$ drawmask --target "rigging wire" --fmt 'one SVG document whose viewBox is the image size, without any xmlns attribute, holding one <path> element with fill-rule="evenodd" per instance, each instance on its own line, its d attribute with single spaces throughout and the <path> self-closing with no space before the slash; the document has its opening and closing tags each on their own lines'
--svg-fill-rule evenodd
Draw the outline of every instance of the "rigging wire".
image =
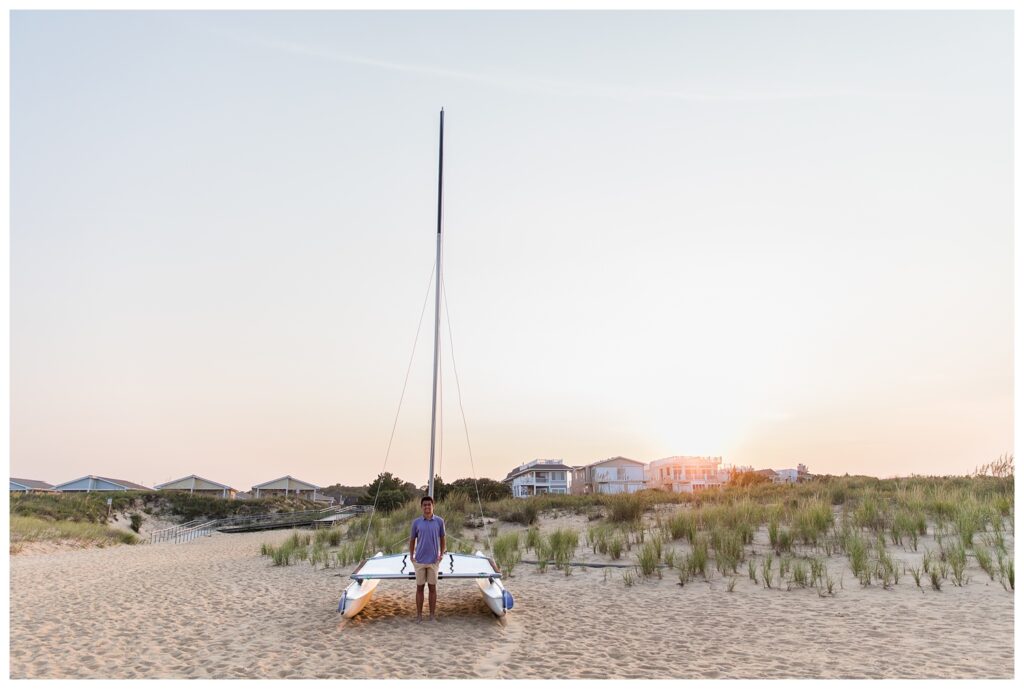
<svg viewBox="0 0 1024 689">
<path fill-rule="evenodd" d="M 381 473 L 385 473 L 393 441 L 412 366 L 418 342 L 427 303 L 430 293 L 430 285 L 437 267 L 435 261 L 428 279 L 427 288 L 420 316 L 406 373 L 398 406 L 391 431 Z M 367 528 L 361 552 L 364 556 L 378 499 L 383 482 L 381 480 L 378 485 L 374 498 L 373 506 L 367 524 Z"/>
</svg>

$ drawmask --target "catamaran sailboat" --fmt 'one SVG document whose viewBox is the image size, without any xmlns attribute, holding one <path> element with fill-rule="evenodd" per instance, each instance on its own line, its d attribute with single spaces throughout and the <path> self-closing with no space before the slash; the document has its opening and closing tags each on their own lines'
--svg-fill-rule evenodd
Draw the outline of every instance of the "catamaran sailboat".
<svg viewBox="0 0 1024 689">
<path fill-rule="evenodd" d="M 380 580 L 402 579 L 415 580 L 414 565 L 408 553 L 385 555 L 379 550 L 375 555 L 362 561 L 350 575 L 352 581 L 342 595 L 337 609 L 348 619 L 359 613 L 370 600 Z M 474 555 L 467 554 L 445 553 L 439 565 L 438 579 L 475 579 L 479 586 L 485 602 L 495 615 L 502 616 L 513 607 L 513 597 L 503 586 L 500 572 L 493 559 L 478 550 Z M 444 131 L 444 112 L 442 108 L 440 115 L 437 228 L 436 247 L 435 323 L 433 365 L 433 389 L 431 423 L 431 439 L 427 495 L 434 494 L 434 467 L 436 446 L 440 320 L 442 237 L 442 210 Z"/>
</svg>

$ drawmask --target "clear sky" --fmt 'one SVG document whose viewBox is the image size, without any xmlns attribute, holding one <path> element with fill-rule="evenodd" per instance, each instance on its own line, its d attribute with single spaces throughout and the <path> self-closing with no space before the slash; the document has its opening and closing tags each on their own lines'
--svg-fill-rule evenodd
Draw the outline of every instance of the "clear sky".
<svg viewBox="0 0 1024 689">
<path fill-rule="evenodd" d="M 153 484 L 193 473 L 240 488 L 288 474 L 317 483 L 363 484 L 380 472 L 434 259 L 438 109 L 446 107 L 446 282 L 455 350 L 477 475 L 499 478 L 518 463 L 541 456 L 579 465 L 619 454 L 644 461 L 680 454 L 719 454 L 729 463 L 880 475 L 964 473 L 1013 449 L 1012 398 L 1012 13 L 1003 12 L 677 12 L 13 13 L 11 20 L 11 474 L 58 483 L 92 473 Z M 429 440 L 431 326 L 429 305 L 387 469 L 424 484 Z M 472 476 L 450 364 L 446 359 L 442 476 Z"/>
</svg>

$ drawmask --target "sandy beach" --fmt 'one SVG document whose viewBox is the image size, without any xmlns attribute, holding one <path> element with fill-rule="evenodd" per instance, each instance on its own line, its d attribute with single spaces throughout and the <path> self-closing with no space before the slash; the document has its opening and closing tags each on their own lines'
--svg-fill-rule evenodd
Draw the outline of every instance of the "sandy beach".
<svg viewBox="0 0 1024 689">
<path fill-rule="evenodd" d="M 844 581 L 834 597 L 821 597 L 814 588 L 765 589 L 740 572 L 733 592 L 717 571 L 709 584 L 698 578 L 681 588 L 673 571 L 625 587 L 621 569 L 574 568 L 571 575 L 521 563 L 505 583 L 516 596 L 516 608 L 501 622 L 488 613 L 473 581 L 441 582 L 437 623 L 415 624 L 412 583 L 384 582 L 366 610 L 353 620 L 343 620 L 335 610 L 350 569 L 314 569 L 307 563 L 277 568 L 259 554 L 260 543 L 284 541 L 291 531 L 216 535 L 185 544 L 139 545 L 11 556 L 11 677 L 21 678 L 1005 678 L 1013 675 L 1013 597 L 972 562 L 969 584 L 961 588 L 947 581 L 939 591 L 917 588 L 909 573 L 891 590 L 860 586 L 841 557 L 831 557 L 828 568 Z M 542 522 L 543 530 L 568 525 L 586 531 L 583 517 L 564 517 Z M 914 554 L 896 546 L 892 553 L 911 566 L 932 543 L 928 537 Z M 609 562 L 581 545 L 577 560 Z M 435 637 L 428 645 L 413 642 L 420 633 Z M 768 537 L 762 530 L 754 544 L 765 549 Z"/>
</svg>

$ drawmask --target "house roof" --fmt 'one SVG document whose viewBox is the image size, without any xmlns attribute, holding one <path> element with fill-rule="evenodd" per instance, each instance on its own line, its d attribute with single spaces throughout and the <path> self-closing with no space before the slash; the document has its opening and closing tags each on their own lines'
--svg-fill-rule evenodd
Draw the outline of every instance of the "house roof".
<svg viewBox="0 0 1024 689">
<path fill-rule="evenodd" d="M 88 475 L 60 484 L 55 488 L 60 489 L 61 486 L 69 485 L 85 479 L 96 479 L 117 485 L 130 490 L 143 490 L 150 491 L 154 489 L 130 481 L 94 475 Z"/>
<path fill-rule="evenodd" d="M 767 476 L 773 476 L 778 473 L 771 469 L 762 469 L 754 471 L 755 475 L 756 474 Z"/>
<path fill-rule="evenodd" d="M 523 474 L 539 471 L 571 471 L 572 468 L 562 463 L 555 464 L 537 464 L 523 468 L 518 467 L 509 472 L 505 478 L 507 480 Z"/>
<path fill-rule="evenodd" d="M 598 461 L 579 467 L 574 468 L 582 468 L 598 466 L 605 463 L 617 460 L 621 460 L 633 463 L 640 466 L 645 466 L 645 463 L 640 461 L 618 456 Z"/>
<path fill-rule="evenodd" d="M 96 478 L 120 485 L 133 490 L 153 490 L 153 489 L 127 480 L 98 476 L 94 477 Z"/>
<path fill-rule="evenodd" d="M 188 476 L 184 477 L 155 486 L 155 489 L 159 490 L 164 487 L 190 479 L 194 479 L 218 486 L 224 489 L 231 490 L 237 490 L 229 486 L 193 474 Z"/>
<path fill-rule="evenodd" d="M 314 489 L 319 489 L 320 487 L 308 482 L 297 479 L 289 475 L 286 475 L 269 481 L 252 486 L 252 489 L 261 488 L 270 484 L 287 479 L 289 479 L 295 483 L 304 485 Z"/>
<path fill-rule="evenodd" d="M 46 490 L 55 490 L 54 486 L 44 481 L 18 478 L 10 478 L 10 482 L 17 484 L 29 489 Z"/>
</svg>

